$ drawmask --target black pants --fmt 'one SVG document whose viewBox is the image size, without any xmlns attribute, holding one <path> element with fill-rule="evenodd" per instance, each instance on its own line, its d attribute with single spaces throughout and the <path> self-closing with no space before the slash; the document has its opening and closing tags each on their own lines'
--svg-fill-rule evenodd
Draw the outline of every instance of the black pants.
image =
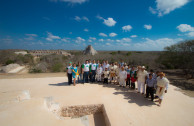
<svg viewBox="0 0 194 126">
<path fill-rule="evenodd" d="M 68 83 L 69 85 L 72 84 L 72 72 L 71 75 L 69 72 L 68 74 Z"/>
<path fill-rule="evenodd" d="M 154 96 L 154 88 L 152 87 L 148 87 L 147 85 L 146 92 L 146 96 L 148 99 L 149 95 L 151 95 L 151 99 L 153 102 Z"/>
<path fill-rule="evenodd" d="M 83 83 L 88 83 L 88 76 L 89 72 L 84 72 L 83 77 Z"/>
<path fill-rule="evenodd" d="M 127 78 L 126 85 L 127 86 L 128 84 L 130 88 L 131 85 L 130 80 L 130 78 Z"/>
<path fill-rule="evenodd" d="M 134 89 L 135 89 L 135 83 L 131 82 L 131 88 Z"/>
<path fill-rule="evenodd" d="M 104 82 L 102 83 L 107 83 L 108 85 L 108 78 L 104 78 Z"/>
<path fill-rule="evenodd" d="M 95 82 L 96 70 L 92 70 L 91 73 L 92 71 L 92 76 L 91 79 L 92 77 L 92 82 Z"/>
<path fill-rule="evenodd" d="M 92 82 L 92 74 L 93 73 L 89 72 L 89 81 Z"/>
</svg>

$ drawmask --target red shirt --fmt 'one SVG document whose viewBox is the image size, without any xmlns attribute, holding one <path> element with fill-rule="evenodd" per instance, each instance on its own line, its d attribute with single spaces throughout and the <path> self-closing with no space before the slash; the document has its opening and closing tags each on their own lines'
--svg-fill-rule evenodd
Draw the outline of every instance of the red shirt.
<svg viewBox="0 0 194 126">
<path fill-rule="evenodd" d="M 131 77 L 131 82 L 135 83 L 136 81 L 137 80 L 133 77 Z"/>
</svg>

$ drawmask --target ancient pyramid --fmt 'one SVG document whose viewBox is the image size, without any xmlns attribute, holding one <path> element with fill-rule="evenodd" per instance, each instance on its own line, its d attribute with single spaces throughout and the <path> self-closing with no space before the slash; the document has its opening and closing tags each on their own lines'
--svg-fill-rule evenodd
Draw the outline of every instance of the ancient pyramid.
<svg viewBox="0 0 194 126">
<path fill-rule="evenodd" d="M 89 44 L 83 52 L 85 55 L 93 55 L 97 54 L 97 51 L 90 45 Z"/>
</svg>

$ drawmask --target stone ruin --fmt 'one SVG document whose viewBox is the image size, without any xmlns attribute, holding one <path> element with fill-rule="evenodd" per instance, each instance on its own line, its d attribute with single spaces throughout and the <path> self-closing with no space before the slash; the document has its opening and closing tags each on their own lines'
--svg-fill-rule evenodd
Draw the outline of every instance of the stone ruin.
<svg viewBox="0 0 194 126">
<path fill-rule="evenodd" d="M 97 51 L 90 45 L 89 44 L 83 52 L 85 55 L 93 55 L 97 54 Z"/>
</svg>

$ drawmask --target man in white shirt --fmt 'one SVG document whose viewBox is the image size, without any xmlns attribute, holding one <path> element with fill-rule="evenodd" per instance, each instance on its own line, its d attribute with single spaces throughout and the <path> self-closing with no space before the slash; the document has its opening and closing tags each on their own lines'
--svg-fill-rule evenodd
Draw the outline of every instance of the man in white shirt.
<svg viewBox="0 0 194 126">
<path fill-rule="evenodd" d="M 109 69 L 107 70 L 110 71 L 109 68 L 110 65 L 109 64 L 107 59 L 106 63 L 105 68 Z"/>
<path fill-rule="evenodd" d="M 101 78 L 103 70 L 100 63 L 99 65 L 98 63 L 98 67 L 96 71 L 96 77 L 98 82 L 102 81 L 101 80 Z"/>
<path fill-rule="evenodd" d="M 66 67 L 67 71 L 68 79 L 68 83 L 69 85 L 72 84 L 72 62 L 69 62 L 69 66 Z"/>
<path fill-rule="evenodd" d="M 86 59 L 85 64 L 82 65 L 82 69 L 83 77 L 83 83 L 86 83 L 84 82 L 88 83 L 88 78 L 89 72 L 89 68 L 88 59 L 87 61 Z"/>
<path fill-rule="evenodd" d="M 123 89 L 126 85 L 127 73 L 124 69 L 124 67 L 121 67 L 121 71 L 122 70 L 119 74 L 119 83 L 121 87 L 122 85 Z"/>
<path fill-rule="evenodd" d="M 92 83 L 95 82 L 95 78 L 96 74 L 97 64 L 96 65 L 95 60 L 93 60 L 93 62 L 90 66 L 91 74 L 92 72 L 91 77 L 91 81 Z"/>
<path fill-rule="evenodd" d="M 145 66 L 141 66 L 143 67 L 139 68 L 137 75 L 137 79 L 138 89 L 138 93 L 141 93 L 141 89 L 142 90 L 142 94 L 145 94 L 145 81 L 147 80 L 147 76 L 148 74 L 146 70 L 145 71 Z"/>
</svg>

